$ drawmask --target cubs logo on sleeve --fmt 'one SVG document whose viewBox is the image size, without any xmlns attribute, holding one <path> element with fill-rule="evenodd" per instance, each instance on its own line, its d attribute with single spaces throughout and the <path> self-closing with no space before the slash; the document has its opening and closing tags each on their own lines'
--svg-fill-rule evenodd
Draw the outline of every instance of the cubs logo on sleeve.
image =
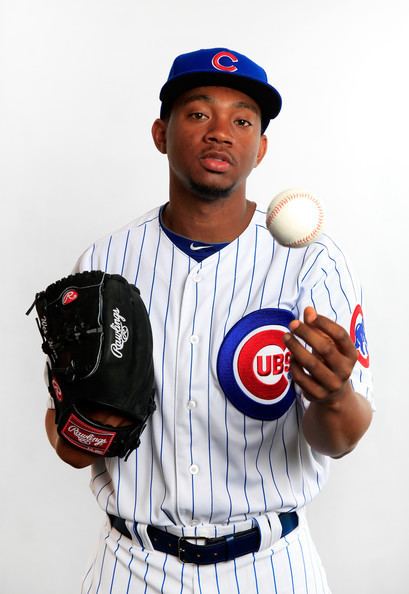
<svg viewBox="0 0 409 594">
<path fill-rule="evenodd" d="M 294 401 L 296 395 L 294 385 L 289 372 L 291 354 L 283 342 L 283 335 L 288 332 L 288 325 L 295 318 L 290 311 L 273 308 L 256 310 L 238 321 L 225 336 L 219 351 L 217 363 L 217 371 L 219 382 L 226 396 L 235 407 L 245 415 L 262 420 L 273 420 L 282 416 L 289 408 Z"/>
<path fill-rule="evenodd" d="M 350 327 L 350 336 L 357 350 L 358 360 L 364 368 L 369 368 L 369 356 L 368 345 L 366 337 L 363 314 L 361 306 L 358 303 L 352 315 Z"/>
</svg>

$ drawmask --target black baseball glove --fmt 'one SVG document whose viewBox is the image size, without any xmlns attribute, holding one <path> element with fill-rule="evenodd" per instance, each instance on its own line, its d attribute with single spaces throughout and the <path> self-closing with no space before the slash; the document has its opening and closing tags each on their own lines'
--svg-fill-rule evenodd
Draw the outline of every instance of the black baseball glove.
<svg viewBox="0 0 409 594">
<path fill-rule="evenodd" d="M 140 443 L 140 436 L 148 418 L 155 408 L 154 401 L 154 382 L 152 352 L 152 333 L 148 315 L 137 288 L 129 284 L 121 275 L 112 275 L 99 271 L 77 273 L 54 283 L 36 295 L 34 303 L 38 316 L 37 322 L 43 339 L 42 349 L 48 356 L 49 390 L 55 404 L 57 429 L 60 436 L 77 448 L 103 456 L 127 457 Z M 93 420 L 93 413 L 103 410 L 119 415 L 125 419 L 126 426 L 114 427 Z"/>
</svg>

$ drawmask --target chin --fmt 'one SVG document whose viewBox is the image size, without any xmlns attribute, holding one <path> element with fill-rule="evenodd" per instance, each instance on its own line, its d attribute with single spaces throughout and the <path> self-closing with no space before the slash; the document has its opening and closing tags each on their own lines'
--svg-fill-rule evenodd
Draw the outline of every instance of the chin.
<svg viewBox="0 0 409 594">
<path fill-rule="evenodd" d="M 230 186 L 226 188 L 204 184 L 197 183 L 192 180 L 190 182 L 190 188 L 193 193 L 199 198 L 205 201 L 214 201 L 219 199 L 228 198 L 233 191 L 234 187 Z"/>
</svg>

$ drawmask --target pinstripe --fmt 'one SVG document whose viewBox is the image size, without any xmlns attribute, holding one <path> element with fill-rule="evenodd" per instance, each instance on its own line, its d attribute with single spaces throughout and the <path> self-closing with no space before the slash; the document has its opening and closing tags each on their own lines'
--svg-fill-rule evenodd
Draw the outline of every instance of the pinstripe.
<svg viewBox="0 0 409 594">
<path fill-rule="evenodd" d="M 197 567 L 197 575 L 199 588 L 199 592 L 202 593 L 201 581 L 200 576 L 200 569 L 199 571 L 200 566 L 199 565 L 195 566 Z"/>
<path fill-rule="evenodd" d="M 164 433 L 163 414 L 164 388 L 165 384 L 165 362 L 167 331 L 167 327 L 171 292 L 172 280 L 174 261 L 174 247 L 172 244 L 172 255 L 170 272 L 169 283 L 166 307 L 165 320 L 164 325 L 163 348 L 162 364 L 161 373 L 161 392 L 160 396 L 161 404 L 160 410 L 161 414 L 161 429 L 160 452 L 160 460 L 163 470 L 163 431 Z M 164 488 L 164 492 L 163 499 L 161 505 L 161 509 L 163 509 L 163 504 L 166 498 L 167 492 L 167 486 L 165 482 Z"/>
<path fill-rule="evenodd" d="M 234 573 L 237 590 L 237 594 L 240 594 L 240 590 L 238 578 L 237 568 L 237 564 L 235 558 L 234 560 Z"/>
<path fill-rule="evenodd" d="M 247 513 L 251 512 L 250 511 L 250 505 L 247 492 L 247 476 L 246 457 L 247 445 L 248 447 L 246 432 L 246 416 L 243 415 L 243 436 L 245 445 L 243 453 L 244 471 L 244 492 L 247 504 Z"/>
<path fill-rule="evenodd" d="M 228 313 L 226 319 L 224 327 L 224 331 L 223 336 L 225 336 L 227 331 L 227 325 L 229 321 L 231 312 L 232 305 L 234 297 L 236 285 L 238 260 L 239 248 L 240 243 L 238 238 L 236 241 L 236 252 L 234 270 L 233 283 L 231 297 L 228 309 Z"/>
<path fill-rule="evenodd" d="M 266 283 L 268 277 L 266 273 L 263 284 L 262 289 L 259 307 L 260 309 L 262 308 L 264 295 Z M 272 245 L 272 252 L 270 266 L 270 270 L 273 264 L 275 249 L 275 244 L 276 244 L 275 240 L 273 240 Z"/>
<path fill-rule="evenodd" d="M 117 546 L 114 552 L 115 560 L 112 575 L 110 589 L 110 594 L 112 594 L 112 589 L 114 584 L 114 580 L 116 571 L 117 565 L 118 560 L 116 554 L 119 548 L 119 542 L 122 536 L 123 535 L 120 535 L 117 542 Z"/>
<path fill-rule="evenodd" d="M 316 575 L 316 563 L 314 563 L 311 548 L 311 542 L 309 538 L 307 541 L 307 547 L 308 555 L 311 567 L 312 567 L 312 572 L 315 591 L 315 594 L 318 594 L 317 580 Z M 302 547 L 302 542 L 301 545 Z"/>
<path fill-rule="evenodd" d="M 304 573 L 305 586 L 306 594 L 309 594 L 308 582 L 307 577 L 307 573 L 305 559 L 302 545 L 299 537 L 298 536 L 298 541 L 300 548 Z"/>
<path fill-rule="evenodd" d="M 307 501 L 305 493 L 305 485 L 304 472 L 302 472 L 301 475 L 302 487 L 302 491 L 304 499 L 304 505 L 305 505 Z M 303 466 L 303 461 L 301 445 L 301 441 L 299 439 L 298 442 L 298 449 L 300 461 L 301 468 L 303 469 L 304 465 Z M 300 431 L 300 427 L 299 412 L 297 404 L 295 406 L 296 412 L 296 416 L 297 426 Z"/>
<path fill-rule="evenodd" d="M 152 433 L 150 439 L 151 444 L 150 453 L 151 451 L 150 472 L 150 478 L 149 499 L 149 523 L 152 523 L 152 519 L 153 499 L 153 480 L 154 466 L 153 462 L 154 456 L 153 438 L 153 434 Z"/>
<path fill-rule="evenodd" d="M 168 559 L 168 555 L 165 555 L 165 559 L 162 567 L 163 575 L 163 579 L 161 587 L 161 592 L 162 594 L 164 590 L 163 590 L 166 579 L 166 571 L 165 567 Z"/>
<path fill-rule="evenodd" d="M 301 284 L 305 282 L 310 272 L 314 270 L 317 262 L 320 256 L 323 252 L 325 250 L 321 250 L 316 256 L 310 266 L 308 270 L 306 271 L 301 280 Z M 297 287 L 299 291 L 300 286 L 299 275 L 297 278 Z M 307 252 L 306 250 L 305 254 L 305 256 Z M 303 268 L 300 269 L 303 270 Z"/>
<path fill-rule="evenodd" d="M 312 306 L 313 304 L 314 309 L 318 309 L 317 308 L 313 295 L 314 286 L 311 290 L 310 294 L 311 298 Z"/>
<path fill-rule="evenodd" d="M 277 303 L 277 306 L 280 307 L 281 300 L 283 291 L 284 285 L 287 269 L 289 259 L 291 250 L 291 248 L 288 248 L 287 253 L 287 255 L 284 269 L 282 277 L 282 279 L 280 291 Z"/>
<path fill-rule="evenodd" d="M 182 563 L 181 566 L 181 587 L 180 594 L 183 594 L 184 584 L 184 574 L 185 564 Z"/>
<path fill-rule="evenodd" d="M 134 284 L 137 285 L 141 261 L 141 259 L 143 251 L 145 239 L 147 228 L 146 224 L 144 224 L 144 228 L 141 245 L 139 252 L 138 264 L 135 276 Z"/>
<path fill-rule="evenodd" d="M 131 558 L 128 564 L 129 576 L 127 585 L 126 594 L 129 594 L 129 590 L 132 579 L 132 574 L 131 565 L 134 559 L 134 557 L 132 551 L 132 545 L 129 549 L 129 552 L 131 556 Z"/>
<path fill-rule="evenodd" d="M 249 305 L 254 279 L 256 264 L 257 247 L 258 233 L 258 228 L 256 225 L 255 232 L 255 240 L 254 244 L 253 261 L 251 276 L 250 284 L 249 289 L 247 301 L 242 317 L 244 317 L 245 314 Z"/>
<path fill-rule="evenodd" d="M 153 270 L 153 274 L 152 278 L 150 295 L 148 308 L 148 312 L 150 315 L 152 304 L 152 300 L 155 282 L 156 269 L 158 261 L 158 256 L 161 239 L 161 232 L 159 232 L 158 237 L 154 262 Z"/>
<path fill-rule="evenodd" d="M 108 265 L 110 253 L 111 244 L 112 240 L 112 234 L 109 239 L 109 241 L 107 249 L 105 265 L 104 270 L 106 273 L 108 270 Z"/>
<path fill-rule="evenodd" d="M 256 562 L 255 555 L 254 553 L 252 554 L 253 558 L 253 569 L 255 582 L 256 590 L 257 594 L 258 594 L 259 591 L 257 573 L 256 566 Z"/>
<path fill-rule="evenodd" d="M 91 256 L 91 270 L 93 270 L 94 269 L 93 260 L 94 255 L 95 251 L 95 242 L 92 247 Z"/>
<path fill-rule="evenodd" d="M 107 498 L 105 508 L 105 512 L 108 513 L 108 511 L 109 501 L 111 497 L 114 493 L 114 490 L 112 490 L 109 494 Z"/>
<path fill-rule="evenodd" d="M 124 268 L 127 251 L 128 246 L 128 242 L 130 233 L 130 229 L 129 228 L 126 237 L 126 239 L 123 256 L 121 270 L 121 275 L 123 275 Z"/>
<path fill-rule="evenodd" d="M 300 267 L 300 270 L 303 270 L 306 258 L 311 246 L 309 244 L 304 250 L 303 256 Z M 301 290 L 300 289 L 300 275 L 297 275 L 297 284 L 296 282 L 297 287 L 297 291 Z"/>
<path fill-rule="evenodd" d="M 262 448 L 264 440 L 264 434 L 263 430 L 264 426 L 264 421 L 262 421 L 261 424 L 260 428 L 261 434 L 261 439 L 260 444 L 258 449 L 255 463 L 256 469 L 260 477 L 261 481 L 261 486 L 263 495 L 264 505 L 264 511 L 267 511 L 267 504 L 265 490 L 264 485 L 264 481 L 262 473 L 260 471 L 258 463 L 260 452 Z"/>
<path fill-rule="evenodd" d="M 278 421 L 275 421 L 275 426 L 274 433 L 272 438 L 270 447 L 269 452 L 269 464 L 271 472 L 271 476 L 278 495 L 280 499 L 281 503 L 279 509 L 283 509 L 284 505 L 283 497 L 282 496 L 280 490 L 279 490 L 276 482 L 274 470 L 273 469 L 271 457 L 273 445 L 278 428 Z"/>
<path fill-rule="evenodd" d="M 326 236 L 329 241 L 335 246 L 338 251 L 342 256 L 344 263 L 345 266 L 350 278 L 353 289 L 354 288 L 355 292 L 354 294 L 355 300 L 358 300 L 357 291 L 356 293 L 355 286 L 353 281 L 353 277 L 352 275 L 349 267 L 348 262 L 343 252 L 333 239 Z"/>
<path fill-rule="evenodd" d="M 295 509 L 297 506 L 297 499 L 295 495 L 291 479 L 289 470 L 288 457 L 287 448 L 284 436 L 285 425 L 288 418 L 289 412 L 288 410 L 285 415 L 284 420 L 282 424 L 282 432 L 281 434 L 282 438 L 282 442 L 285 460 L 285 468 L 288 479 L 288 480 L 292 495 L 294 499 L 294 505 L 292 509 Z M 293 406 L 290 408 L 294 408 L 294 404 Z"/>
<path fill-rule="evenodd" d="M 112 481 L 110 478 L 100 489 L 96 495 L 97 500 L 98 499 L 100 494 L 105 487 L 109 485 L 112 485 Z"/>
<path fill-rule="evenodd" d="M 219 580 L 218 575 L 217 568 L 217 564 L 214 564 L 215 575 L 216 583 L 217 592 L 220 594 Z"/>
<path fill-rule="evenodd" d="M 274 552 L 273 550 L 270 557 L 271 571 L 272 569 L 273 578 L 274 590 L 275 594 L 278 594 L 277 587 L 276 577 L 273 560 Z"/>
<path fill-rule="evenodd" d="M 335 270 L 337 274 L 339 283 L 339 286 L 344 296 L 349 308 L 350 313 L 352 313 L 352 310 L 350 302 L 344 289 L 339 269 L 338 269 L 336 260 L 329 254 L 329 251 L 327 246 L 323 246 L 326 248 L 328 255 L 329 259 L 334 263 Z M 320 244 L 320 241 L 316 243 Z"/>
<path fill-rule="evenodd" d="M 148 560 L 149 556 L 149 554 L 148 552 L 144 560 L 146 567 L 146 568 L 143 580 L 144 580 L 145 585 L 144 594 L 145 592 L 146 594 L 148 585 L 147 580 L 147 576 L 149 568 L 149 564 Z"/>
<path fill-rule="evenodd" d="M 227 403 L 227 399 L 225 396 L 225 403 L 224 401 L 225 409 L 224 407 L 225 416 L 225 420 L 226 436 L 225 440 L 226 462 L 225 483 L 226 491 L 228 496 L 229 502 L 229 510 L 227 516 L 227 522 L 229 522 L 232 514 L 232 499 L 229 487 L 229 434 L 227 416 L 227 409 L 228 411 Z"/>
<path fill-rule="evenodd" d="M 215 275 L 213 296 L 210 321 L 210 325 L 208 345 L 208 361 L 207 384 L 207 396 L 208 418 L 208 448 L 209 470 L 210 487 L 211 509 L 209 520 L 210 524 L 212 522 L 213 510 L 213 479 L 212 466 L 211 443 L 211 421 L 210 398 L 211 383 L 210 380 L 211 358 L 211 339 L 213 327 L 213 319 L 217 288 L 217 280 L 220 261 L 220 252 L 218 252 L 218 257 Z"/>
<path fill-rule="evenodd" d="M 327 283 L 326 278 L 324 281 L 324 286 L 328 294 L 329 303 L 331 308 L 334 313 L 334 319 L 336 323 L 338 318 L 338 317 L 335 309 L 332 304 L 331 298 L 331 294 L 328 286 Z M 322 268 L 323 271 L 327 279 L 328 275 L 324 268 Z"/>
<path fill-rule="evenodd" d="M 294 577 L 292 565 L 290 555 L 289 548 L 287 545 L 286 551 L 290 572 L 292 588 L 293 594 L 295 594 L 294 579 Z M 288 543 L 287 539 L 285 539 L 287 543 L 288 545 Z"/>
<path fill-rule="evenodd" d="M 136 523 L 136 510 L 137 508 L 138 490 L 138 450 L 136 450 L 135 455 L 135 471 L 134 492 L 134 502 L 132 518 Z"/>
<path fill-rule="evenodd" d="M 117 484 L 117 494 L 118 494 L 116 499 L 117 507 L 117 515 L 119 516 L 121 515 L 119 507 L 119 503 L 121 491 L 120 487 L 121 479 L 121 469 L 120 460 L 118 457 L 117 462 L 117 477 L 118 475 Z"/>
<path fill-rule="evenodd" d="M 193 400 L 192 399 L 192 373 L 194 353 L 193 344 L 191 344 L 190 349 L 190 362 L 189 385 L 189 401 Z M 193 442 L 192 419 L 192 412 L 193 411 L 189 410 L 189 419 L 190 441 L 189 449 L 190 451 L 190 463 L 193 464 Z M 196 282 L 195 293 L 195 303 L 193 316 L 192 321 L 191 335 L 195 335 L 195 323 L 197 311 L 198 301 L 198 285 Z M 195 516 L 195 505 L 194 482 L 194 474 L 191 477 L 191 487 L 192 505 L 191 518 L 193 519 Z"/>
<path fill-rule="evenodd" d="M 91 484 L 95 482 L 98 479 L 105 474 L 107 474 L 107 472 L 106 467 L 104 470 L 92 477 Z"/>
<path fill-rule="evenodd" d="M 107 550 L 107 546 L 106 541 L 105 543 L 104 552 L 103 554 L 100 571 L 98 586 L 97 585 L 96 593 L 94 594 L 98 594 L 102 579 L 103 569 L 105 561 L 106 552 Z M 108 536 L 105 539 L 105 541 L 107 540 Z"/>
<path fill-rule="evenodd" d="M 93 568 L 94 566 L 95 560 L 95 558 L 93 562 L 87 571 L 83 579 L 82 584 L 81 591 L 82 593 L 85 585 L 85 583 Z M 87 594 L 89 594 L 92 584 L 91 584 L 87 591 Z"/>
<path fill-rule="evenodd" d="M 154 289 L 156 274 L 156 268 L 158 261 L 158 257 L 159 249 L 161 238 L 161 232 L 159 232 L 157 242 L 154 263 L 152 274 L 150 294 L 149 300 L 148 313 L 150 313 L 152 304 L 152 298 Z M 153 439 L 153 434 L 151 434 L 151 462 L 150 485 L 150 493 L 149 497 L 150 503 L 150 509 L 149 513 L 150 523 L 152 523 L 153 495 L 153 475 L 154 465 L 153 463 L 154 449 L 152 441 Z"/>
</svg>

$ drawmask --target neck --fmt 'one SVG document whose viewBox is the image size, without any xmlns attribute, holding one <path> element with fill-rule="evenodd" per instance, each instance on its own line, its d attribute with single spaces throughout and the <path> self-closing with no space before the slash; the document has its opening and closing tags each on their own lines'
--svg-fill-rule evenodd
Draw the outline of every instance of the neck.
<svg viewBox="0 0 409 594">
<path fill-rule="evenodd" d="M 232 196 L 208 202 L 197 199 L 193 200 L 179 197 L 171 197 L 163 213 L 163 223 L 173 232 L 198 241 L 214 243 L 230 242 L 237 238 L 248 226 L 255 211 L 256 204 L 243 198 Z"/>
</svg>

